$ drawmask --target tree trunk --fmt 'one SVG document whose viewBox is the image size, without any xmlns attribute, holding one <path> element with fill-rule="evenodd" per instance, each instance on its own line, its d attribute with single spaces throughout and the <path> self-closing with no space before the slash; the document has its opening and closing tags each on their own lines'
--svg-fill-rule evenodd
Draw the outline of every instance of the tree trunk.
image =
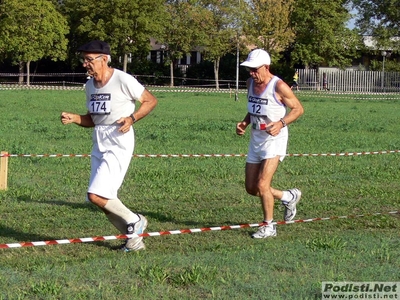
<svg viewBox="0 0 400 300">
<path fill-rule="evenodd" d="M 173 75 L 174 67 L 173 62 L 171 59 L 170 66 L 170 79 L 171 77 L 170 83 L 170 87 L 173 87 L 174 85 L 174 73 Z"/>
<path fill-rule="evenodd" d="M 27 86 L 31 85 L 30 84 L 30 62 L 29 60 L 26 64 L 27 74 Z"/>
<path fill-rule="evenodd" d="M 124 54 L 123 65 L 123 71 L 126 72 L 127 72 L 127 67 L 128 57 L 126 53 Z"/>
<path fill-rule="evenodd" d="M 18 84 L 21 85 L 24 83 L 24 64 L 25 66 L 24 62 L 20 61 L 19 64 L 19 80 Z"/>
<path fill-rule="evenodd" d="M 31 79 L 34 80 L 35 78 L 36 73 L 37 75 L 37 71 L 38 69 L 39 63 L 36 63 L 35 66 L 33 73 L 34 71 L 34 76 L 33 74 Z"/>
<path fill-rule="evenodd" d="M 216 89 L 219 90 L 219 68 L 220 58 L 218 58 L 214 60 L 214 73 L 215 79 Z"/>
</svg>

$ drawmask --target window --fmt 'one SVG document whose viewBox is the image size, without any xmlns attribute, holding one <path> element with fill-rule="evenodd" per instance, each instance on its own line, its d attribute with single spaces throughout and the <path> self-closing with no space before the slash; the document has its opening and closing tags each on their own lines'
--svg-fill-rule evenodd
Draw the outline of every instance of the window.
<svg viewBox="0 0 400 300">
<path fill-rule="evenodd" d="M 196 65 L 197 63 L 197 53 L 196 51 L 192 51 L 190 57 L 190 65 Z"/>
</svg>

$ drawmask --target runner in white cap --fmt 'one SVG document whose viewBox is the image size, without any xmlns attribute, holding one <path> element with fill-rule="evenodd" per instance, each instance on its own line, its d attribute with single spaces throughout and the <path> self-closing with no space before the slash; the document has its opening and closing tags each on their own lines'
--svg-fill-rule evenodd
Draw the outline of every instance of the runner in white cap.
<svg viewBox="0 0 400 300">
<path fill-rule="evenodd" d="M 283 191 L 275 189 L 271 186 L 273 176 L 277 169 L 279 164 L 284 158 L 286 154 L 288 139 L 288 125 L 300 117 L 303 113 L 303 107 L 290 88 L 284 81 L 270 73 L 269 69 L 271 62 L 270 56 L 265 50 L 257 49 L 251 52 L 242 64 L 249 72 L 251 77 L 247 80 L 248 96 L 248 111 L 244 119 L 236 125 L 236 131 L 237 135 L 244 135 L 247 126 L 251 125 L 251 135 L 245 170 L 245 188 L 249 194 L 260 197 L 261 201 L 265 226 L 261 226 L 257 232 L 252 235 L 253 238 L 264 238 L 276 236 L 276 229 L 273 223 L 274 199 L 279 199 L 285 207 L 284 218 L 286 222 L 292 220 L 296 214 L 296 205 L 301 197 L 301 191 L 296 188 Z M 288 106 L 290 112 L 286 114 Z"/>
</svg>

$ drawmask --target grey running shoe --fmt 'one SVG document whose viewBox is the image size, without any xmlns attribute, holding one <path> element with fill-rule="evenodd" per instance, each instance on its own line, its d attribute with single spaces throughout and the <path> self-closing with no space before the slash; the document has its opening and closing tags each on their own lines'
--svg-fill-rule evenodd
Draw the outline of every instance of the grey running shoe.
<svg viewBox="0 0 400 300">
<path fill-rule="evenodd" d="M 297 211 L 296 206 L 297 204 L 300 200 L 302 195 L 300 190 L 296 188 L 288 190 L 293 196 L 293 198 L 290 202 L 285 205 L 284 218 L 285 221 L 289 221 L 293 220 L 296 215 Z"/>
<path fill-rule="evenodd" d="M 127 234 L 142 234 L 146 228 L 148 223 L 147 219 L 142 215 L 138 213 L 139 219 L 140 220 L 135 223 L 131 223 L 127 225 Z M 134 251 L 138 251 L 144 249 L 145 249 L 145 245 L 143 242 L 143 237 L 135 237 L 127 239 L 125 244 L 122 249 L 126 252 Z"/>
<path fill-rule="evenodd" d="M 256 232 L 251 236 L 254 238 L 260 239 L 262 238 L 273 237 L 277 235 L 276 229 L 275 225 L 263 225 L 265 226 L 260 226 L 257 232 Z"/>
</svg>

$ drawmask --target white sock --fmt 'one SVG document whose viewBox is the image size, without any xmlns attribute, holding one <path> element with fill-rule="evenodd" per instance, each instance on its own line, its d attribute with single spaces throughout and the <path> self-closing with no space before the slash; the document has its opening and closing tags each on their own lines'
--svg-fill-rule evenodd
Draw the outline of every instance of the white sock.
<svg viewBox="0 0 400 300">
<path fill-rule="evenodd" d="M 126 234 L 127 225 L 125 221 L 123 219 L 116 215 L 110 212 L 109 211 L 106 215 L 106 216 L 111 223 L 121 232 L 119 233 Z"/>
<path fill-rule="evenodd" d="M 269 221 L 265 220 L 262 222 L 267 223 L 268 226 L 270 226 L 273 221 L 273 219 L 272 219 Z"/>
<path fill-rule="evenodd" d="M 285 204 L 286 204 L 292 200 L 293 198 L 293 194 L 288 191 L 283 191 L 283 195 L 281 199 L 281 201 Z"/>
<path fill-rule="evenodd" d="M 135 223 L 139 220 L 139 216 L 130 210 L 118 199 L 109 199 L 103 209 L 104 209 L 118 216 L 126 222 L 126 224 Z"/>
</svg>

